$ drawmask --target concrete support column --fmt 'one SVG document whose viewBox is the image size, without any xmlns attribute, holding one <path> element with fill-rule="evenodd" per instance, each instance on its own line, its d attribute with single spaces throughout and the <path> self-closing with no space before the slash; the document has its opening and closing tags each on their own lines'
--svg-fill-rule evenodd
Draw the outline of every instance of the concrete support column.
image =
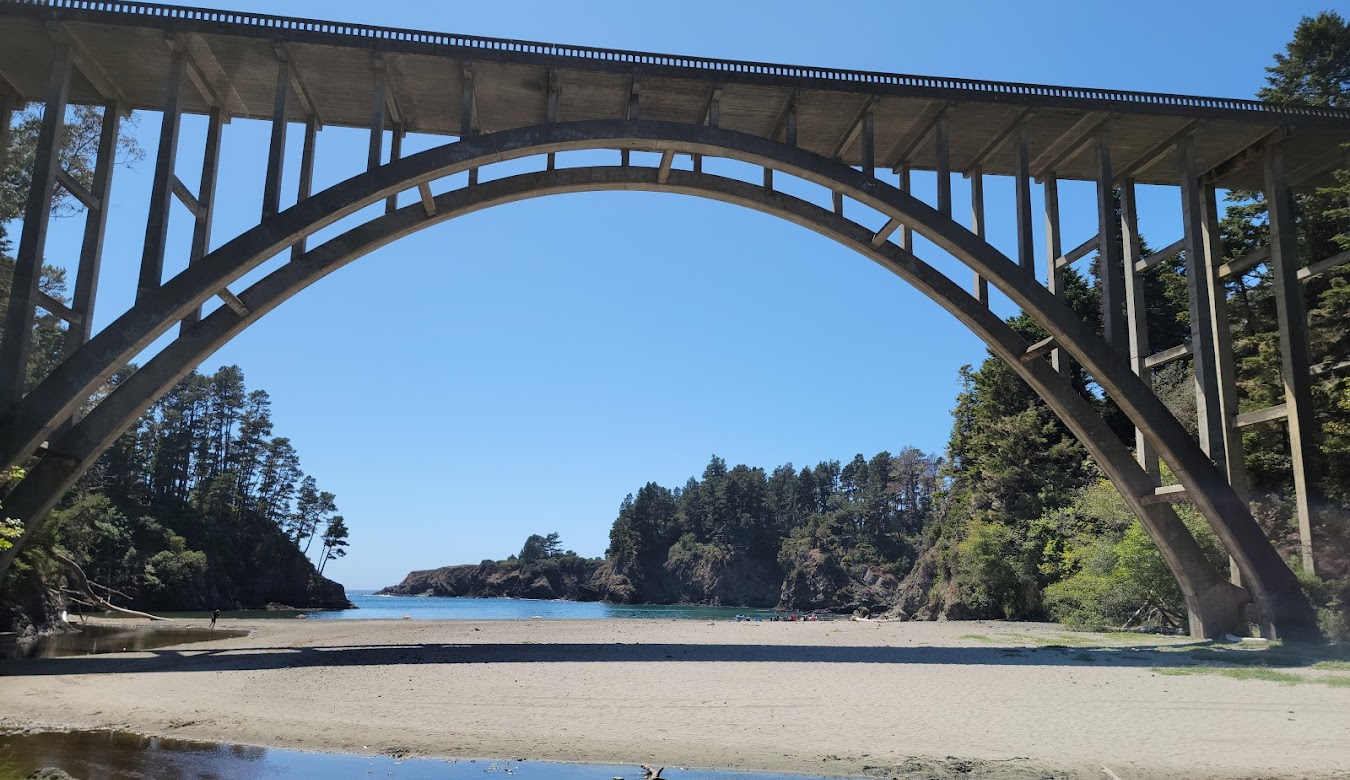
<svg viewBox="0 0 1350 780">
<path fill-rule="evenodd" d="M 986 236 L 985 213 L 983 182 L 983 172 L 981 168 L 975 168 L 970 175 L 972 218 L 972 230 L 982 241 Z M 974 272 L 974 293 L 977 300 L 985 306 L 989 306 L 989 282 L 977 272 Z"/>
<path fill-rule="evenodd" d="M 297 203 L 307 199 L 312 193 L 313 174 L 315 161 L 318 125 L 318 118 L 310 114 L 306 120 L 301 162 L 301 168 L 297 191 Z M 293 261 L 304 255 L 307 249 L 307 237 L 302 236 L 292 247 L 291 257 Z"/>
<path fill-rule="evenodd" d="M 1049 172 L 1044 179 L 1044 211 L 1047 247 L 1047 288 L 1053 294 L 1059 296 L 1064 293 L 1064 270 L 1057 261 L 1063 254 L 1058 195 L 1057 178 L 1054 172 Z M 1067 376 L 1069 368 L 1068 356 L 1057 347 L 1051 350 L 1051 363 L 1057 372 Z"/>
<path fill-rule="evenodd" d="M 261 217 L 265 219 L 279 212 L 282 179 L 284 172 L 284 161 L 288 120 L 288 104 L 290 80 L 289 62 L 279 60 L 275 89 L 268 160 Z"/>
<path fill-rule="evenodd" d="M 465 63 L 462 70 L 461 113 L 460 132 L 459 136 L 461 141 L 474 136 L 474 111 L 476 103 L 473 63 Z M 478 184 L 478 168 L 473 168 L 469 170 L 468 181 L 470 186 Z"/>
<path fill-rule="evenodd" d="M 948 127 L 945 115 L 939 115 L 934 127 L 936 163 L 936 174 L 937 208 L 944 216 L 952 217 L 950 151 Z"/>
<path fill-rule="evenodd" d="M 869 176 L 875 176 L 875 126 L 874 111 L 870 109 L 864 114 L 861 134 L 862 156 L 862 171 Z"/>
<path fill-rule="evenodd" d="M 907 194 L 911 193 L 911 168 L 908 162 L 902 162 L 897 166 L 898 178 L 898 189 Z M 913 253 L 913 230 L 908 226 L 902 224 L 899 230 L 899 245 L 907 252 Z"/>
<path fill-rule="evenodd" d="M 1244 502 L 1248 500 L 1248 480 L 1245 468 L 1245 453 L 1241 432 L 1233 423 L 1239 411 L 1226 283 L 1218 272 L 1224 261 L 1216 193 L 1214 185 L 1203 185 L 1201 191 L 1202 236 L 1205 264 L 1206 289 L 1209 296 L 1212 328 L 1208 335 L 1213 346 L 1219 399 L 1220 416 L 1223 426 L 1226 476 L 1230 484 Z M 1242 578 L 1236 561 L 1230 556 L 1230 582 L 1241 587 Z"/>
<path fill-rule="evenodd" d="M 208 121 L 198 195 L 199 210 L 196 215 L 189 257 L 189 265 L 195 264 L 208 253 L 214 213 L 214 202 L 219 169 L 219 161 L 223 132 L 224 117 L 221 109 L 217 107 L 211 109 Z M 196 306 L 180 323 L 180 332 L 184 332 L 201 319 L 201 308 Z M 276 141 L 274 124 L 273 142 Z"/>
<path fill-rule="evenodd" d="M 11 136 L 12 112 L 19 102 L 16 97 L 11 95 L 6 91 L 0 89 L 0 170 L 4 169 L 7 159 Z"/>
<path fill-rule="evenodd" d="M 1207 280 L 1203 238 L 1204 228 L 1196 158 L 1193 139 L 1187 135 L 1179 143 L 1178 152 L 1182 178 L 1181 184 L 1184 249 L 1198 424 L 1200 445 L 1207 455 L 1226 473 L 1225 441 L 1217 381 L 1213 337 L 1214 322 Z"/>
<path fill-rule="evenodd" d="M 181 48 L 172 53 L 163 111 L 146 234 L 137 290 L 137 303 L 161 286 L 169 216 L 173 194 L 172 190 L 180 124 L 182 88 L 185 69 L 185 58 Z"/>
<path fill-rule="evenodd" d="M 560 83 L 557 69 L 550 68 L 548 76 L 546 103 L 546 123 L 551 124 L 558 122 L 560 98 Z M 556 153 L 550 151 L 547 155 L 546 170 L 554 170 L 556 166 Z"/>
<path fill-rule="evenodd" d="M 401 159 L 402 147 L 405 134 L 404 129 L 402 125 L 394 125 L 391 132 L 390 139 L 390 157 L 389 162 L 393 162 Z M 398 194 L 396 193 L 386 198 L 386 213 L 392 213 L 398 209 Z"/>
<path fill-rule="evenodd" d="M 90 339 L 92 328 L 92 317 L 95 307 L 110 195 L 120 126 L 120 105 L 109 103 L 104 106 L 91 193 L 98 202 L 97 208 L 90 207 L 86 217 L 79 263 L 76 273 L 71 308 L 80 314 L 80 320 L 69 324 L 64 345 L 64 354 L 68 356 Z"/>
<path fill-rule="evenodd" d="M 1031 184 L 1026 129 L 1025 124 L 1019 124 L 1014 132 L 1016 208 L 1018 259 L 1020 266 L 1034 277 L 1034 242 L 1031 211 Z"/>
<path fill-rule="evenodd" d="M 1100 281 L 1105 341 L 1122 354 L 1128 354 L 1127 331 L 1125 324 L 1122 289 L 1123 277 L 1121 249 L 1116 240 L 1117 219 L 1113 184 L 1109 132 L 1104 130 L 1097 137 L 1097 169 L 1098 173 L 1097 190 L 1099 238 Z"/>
<path fill-rule="evenodd" d="M 386 102 L 386 81 L 384 69 L 376 69 L 374 75 L 371 110 L 370 133 L 368 145 L 368 155 L 367 170 L 374 170 L 382 165 L 383 157 L 383 141 L 385 126 Z M 471 101 L 472 96 L 470 91 L 469 96 Z"/>
<path fill-rule="evenodd" d="M 1282 369 L 1295 491 L 1295 507 L 1300 536 L 1302 565 L 1307 572 L 1314 572 L 1313 503 L 1311 496 L 1315 488 L 1310 479 L 1314 473 L 1316 453 L 1316 426 L 1311 394 L 1310 362 L 1307 340 L 1307 318 L 1302 286 L 1298 276 L 1298 251 L 1292 200 L 1285 175 L 1283 153 L 1280 143 L 1272 143 L 1266 149 L 1264 169 L 1266 199 L 1269 211 L 1272 282 L 1276 305 L 1281 349 Z"/>
<path fill-rule="evenodd" d="M 1134 373 L 1151 385 L 1152 370 L 1144 363 L 1150 353 L 1147 320 L 1147 307 L 1143 287 L 1143 271 L 1137 266 L 1142 258 L 1142 246 L 1138 228 L 1137 203 L 1134 179 L 1126 179 L 1120 187 L 1121 201 L 1121 221 L 1123 238 L 1126 318 L 1128 327 L 1130 365 Z M 1160 484 L 1160 472 L 1156 453 L 1145 437 L 1144 432 L 1135 427 L 1135 457 L 1156 484 Z"/>
<path fill-rule="evenodd" d="M 72 70 L 72 57 L 68 46 L 61 45 L 56 48 L 49 78 L 43 119 L 36 144 L 34 162 L 5 320 L 4 338 L 0 343 L 0 410 L 20 400 L 26 387 L 28 362 L 32 336 L 32 326 L 38 292 L 53 195 L 60 163 L 59 157 Z"/>
</svg>

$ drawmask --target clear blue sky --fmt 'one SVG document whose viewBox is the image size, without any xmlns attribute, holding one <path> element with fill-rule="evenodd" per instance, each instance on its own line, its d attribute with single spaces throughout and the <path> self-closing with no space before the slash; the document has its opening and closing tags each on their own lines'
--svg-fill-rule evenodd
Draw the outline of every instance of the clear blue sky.
<svg viewBox="0 0 1350 780">
<path fill-rule="evenodd" d="M 701 472 L 711 454 L 753 465 L 804 464 L 912 445 L 936 452 L 946 445 L 959 365 L 983 360 L 983 345 L 927 299 L 866 261 L 800 228 L 728 206 L 668 195 L 618 193 L 568 196 L 511 205 L 452 222 L 394 244 L 315 285 L 246 332 L 203 365 L 240 364 L 250 386 L 271 393 L 277 434 L 293 438 L 305 469 L 335 494 L 352 530 L 351 554 L 327 570 L 350 588 L 396 583 L 409 570 L 506 556 L 530 533 L 560 531 L 565 545 L 587 555 L 601 555 L 620 500 L 650 479 L 672 487 Z M 1337 4 L 1299 0 L 1224 2 L 879 2 L 855 4 L 772 2 L 556 2 L 468 3 L 217 0 L 219 7 L 444 31 L 690 54 L 912 73 L 1239 97 L 1252 96 L 1300 19 Z M 134 293 L 153 160 L 117 172 L 96 327 L 124 310 Z M 214 247 L 257 222 L 268 127 L 239 119 L 227 128 Z M 321 132 L 316 187 L 328 186 L 364 168 L 364 139 L 358 131 Z M 1145 236 L 1164 246 L 1179 234 L 1176 194 L 1145 187 L 1141 197 Z M 1062 188 L 1066 247 L 1094 233 L 1092 189 Z M 992 240 L 1011 252 L 1011 211 L 1007 181 L 988 183 Z M 181 134 L 179 176 L 195 187 L 204 121 L 189 117 Z M 75 255 L 81 219 L 56 224 L 47 254 L 58 265 Z M 169 272 L 183 266 L 191 219 L 177 209 L 171 226 Z M 143 116 L 136 133 L 152 157 L 158 133 L 158 116 Z M 286 197 L 293 202 L 300 133 L 292 129 Z M 921 243 L 920 255 L 968 278 Z M 410 138 L 409 152 L 443 141 Z M 954 203 L 969 203 L 958 180 Z"/>
</svg>

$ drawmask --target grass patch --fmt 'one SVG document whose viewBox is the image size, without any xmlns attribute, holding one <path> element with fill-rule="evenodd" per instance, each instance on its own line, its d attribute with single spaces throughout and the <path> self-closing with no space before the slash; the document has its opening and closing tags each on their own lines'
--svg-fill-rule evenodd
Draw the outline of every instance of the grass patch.
<svg viewBox="0 0 1350 780">
<path fill-rule="evenodd" d="M 1312 665 L 1313 669 L 1324 671 L 1350 671 L 1350 661 L 1320 661 Z"/>
<path fill-rule="evenodd" d="M 1257 667 L 1239 667 L 1193 666 L 1188 667 L 1154 668 L 1152 672 L 1165 676 L 1217 676 L 1240 680 L 1258 680 L 1288 685 L 1319 684 L 1339 688 L 1350 688 L 1350 678 L 1336 677 L 1307 677 L 1295 674 Z"/>
<path fill-rule="evenodd" d="M 1186 636 L 1167 634 L 1155 634 L 1125 631 L 1102 632 L 1099 636 L 1114 642 L 1119 642 L 1139 644 L 1155 643 L 1163 640 L 1184 641 L 1190 638 Z"/>
<path fill-rule="evenodd" d="M 1043 649 L 1065 650 L 1082 648 L 1091 649 L 1108 649 L 1120 647 L 1144 647 L 1163 643 L 1159 649 L 1170 644 L 1169 639 L 1186 639 L 1180 637 L 1174 638 L 1161 635 L 1126 632 L 1096 633 L 1056 633 L 1040 634 L 1020 632 L 1001 632 L 993 635 L 975 634 L 960 635 L 959 639 L 975 641 L 985 644 L 1022 645 Z"/>
<path fill-rule="evenodd" d="M 1153 672 L 1166 676 L 1180 676 L 1209 675 L 1226 677 L 1231 679 L 1246 680 L 1260 680 L 1293 685 L 1303 683 L 1308 681 L 1298 675 L 1264 668 L 1230 668 L 1207 666 L 1194 666 L 1190 667 L 1154 668 Z"/>
</svg>

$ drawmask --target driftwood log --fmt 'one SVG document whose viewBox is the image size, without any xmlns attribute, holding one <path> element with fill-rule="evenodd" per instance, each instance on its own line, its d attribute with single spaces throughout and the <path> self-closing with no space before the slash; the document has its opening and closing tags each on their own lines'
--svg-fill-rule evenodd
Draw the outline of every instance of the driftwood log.
<svg viewBox="0 0 1350 780">
<path fill-rule="evenodd" d="M 90 581 L 81 568 L 75 561 L 53 550 L 53 555 L 70 569 L 74 576 L 80 589 L 75 591 L 68 589 L 63 589 L 67 594 L 73 597 L 81 597 L 86 600 L 82 602 L 89 606 L 124 615 L 143 618 L 155 621 L 167 621 L 167 619 L 144 612 L 123 608 L 113 604 L 105 598 L 98 595 L 94 590 Z M 116 591 L 105 586 L 100 586 L 111 593 Z"/>
</svg>

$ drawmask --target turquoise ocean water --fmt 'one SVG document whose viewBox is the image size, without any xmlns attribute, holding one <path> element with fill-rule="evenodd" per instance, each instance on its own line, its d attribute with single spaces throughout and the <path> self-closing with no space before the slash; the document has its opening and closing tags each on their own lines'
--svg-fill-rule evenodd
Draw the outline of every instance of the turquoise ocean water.
<svg viewBox="0 0 1350 780">
<path fill-rule="evenodd" d="M 376 596 L 371 590 L 347 590 L 348 597 L 358 609 L 316 612 L 309 615 L 310 619 L 340 620 L 345 619 L 424 619 L 503 620 L 539 618 L 544 619 L 605 619 L 609 618 L 727 620 L 739 614 L 753 615 L 768 619 L 771 611 L 754 608 L 659 605 L 617 605 L 605 603 L 496 598 Z"/>
</svg>

